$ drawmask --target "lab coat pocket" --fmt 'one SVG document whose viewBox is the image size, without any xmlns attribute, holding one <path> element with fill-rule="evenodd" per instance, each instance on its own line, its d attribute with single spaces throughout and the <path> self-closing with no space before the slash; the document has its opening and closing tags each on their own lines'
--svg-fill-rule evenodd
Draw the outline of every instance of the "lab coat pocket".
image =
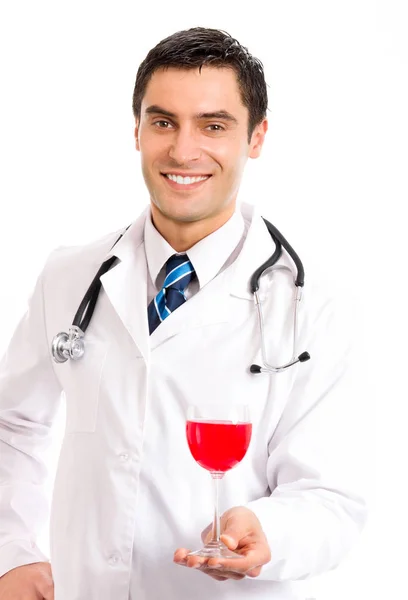
<svg viewBox="0 0 408 600">
<path fill-rule="evenodd" d="M 85 432 L 94 432 L 96 427 L 101 379 L 109 345 L 96 341 L 85 340 L 85 355 L 77 361 L 70 360 L 60 366 L 65 367 L 64 373 L 60 373 L 63 385 L 66 403 L 66 433 Z"/>
</svg>

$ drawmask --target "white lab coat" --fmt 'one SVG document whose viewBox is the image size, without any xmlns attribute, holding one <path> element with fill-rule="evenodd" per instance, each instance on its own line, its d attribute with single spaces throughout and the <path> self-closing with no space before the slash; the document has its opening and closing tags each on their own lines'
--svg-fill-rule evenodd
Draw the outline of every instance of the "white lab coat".
<svg viewBox="0 0 408 600">
<path fill-rule="evenodd" d="M 298 598 L 296 581 L 333 569 L 350 550 L 367 517 L 365 503 L 356 491 L 348 487 L 350 434 L 346 428 L 355 399 L 348 376 L 349 328 L 347 319 L 323 286 L 307 279 L 299 315 L 299 352 L 309 350 L 312 360 L 277 374 L 250 374 L 249 365 L 260 362 L 260 335 L 249 283 L 252 272 L 274 252 L 274 245 L 260 216 L 249 204 L 241 207 L 249 232 L 239 258 L 161 324 L 149 338 L 147 318 L 147 269 L 143 240 L 145 210 L 114 249 L 120 260 L 102 278 L 102 288 L 93 318 L 86 333 L 86 355 L 79 361 L 54 364 L 49 351 L 54 334 L 66 331 L 89 284 L 120 232 L 83 247 L 59 248 L 50 255 L 31 298 L 28 311 L 15 332 L 0 369 L 0 575 L 16 566 L 51 559 L 56 600 L 143 600 L 266 599 L 287 600 Z M 173 564 L 173 553 L 177 547 L 200 548 L 200 532 L 212 520 L 213 504 L 211 476 L 192 459 L 185 438 L 186 405 L 209 402 L 250 403 L 253 433 L 248 453 L 240 465 L 226 474 L 221 484 L 221 511 L 244 504 L 257 514 L 268 538 L 273 558 L 258 577 L 220 583 L 202 573 Z M 294 291 L 292 270 L 275 268 L 263 276 L 261 289 L 270 362 L 281 364 L 291 357 Z M 66 426 L 55 480 L 50 519 L 50 557 L 45 557 L 36 545 L 37 534 L 45 526 L 49 512 L 42 487 L 47 472 L 41 455 L 50 443 L 50 428 L 65 396 Z M 285 252 L 277 265 L 294 268 L 291 260 Z"/>
</svg>

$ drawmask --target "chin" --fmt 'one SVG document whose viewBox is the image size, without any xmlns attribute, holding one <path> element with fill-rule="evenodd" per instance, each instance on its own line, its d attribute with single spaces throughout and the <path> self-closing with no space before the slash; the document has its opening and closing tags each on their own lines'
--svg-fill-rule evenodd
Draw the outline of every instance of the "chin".
<svg viewBox="0 0 408 600">
<path fill-rule="evenodd" d="M 183 202 L 171 200 L 167 200 L 163 202 L 152 201 L 155 207 L 165 218 L 179 222 L 193 222 L 198 221 L 206 217 L 208 213 L 203 207 L 193 206 L 194 203 L 189 201 Z"/>
</svg>

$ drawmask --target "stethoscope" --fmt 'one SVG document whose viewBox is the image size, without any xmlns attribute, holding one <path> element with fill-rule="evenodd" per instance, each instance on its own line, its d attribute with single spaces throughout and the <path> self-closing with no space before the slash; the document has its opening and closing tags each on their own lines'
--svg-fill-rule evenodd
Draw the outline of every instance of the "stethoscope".
<svg viewBox="0 0 408 600">
<path fill-rule="evenodd" d="M 283 236 L 270 222 L 263 218 L 276 247 L 275 251 L 272 256 L 255 271 L 251 278 L 250 285 L 257 311 L 261 337 L 262 366 L 252 364 L 249 371 L 254 374 L 264 372 L 280 372 L 299 362 L 304 362 L 310 359 L 310 353 L 304 352 L 296 357 L 298 321 L 298 307 L 301 300 L 304 283 L 304 269 L 300 259 L 294 250 Z M 297 276 L 294 282 L 296 289 L 294 304 L 294 315 L 292 357 L 290 361 L 280 366 L 274 366 L 268 363 L 266 357 L 263 314 L 259 294 L 259 282 L 263 273 L 277 262 L 282 254 L 282 245 L 296 264 Z M 84 354 L 85 349 L 84 342 L 84 336 L 93 314 L 102 284 L 100 280 L 101 276 L 109 270 L 117 259 L 116 255 L 112 256 L 101 265 L 86 293 L 75 315 L 72 325 L 69 329 L 69 333 L 60 332 L 53 338 L 51 350 L 53 360 L 57 363 L 65 363 L 68 359 L 79 360 Z M 130 226 L 129 226 L 113 244 L 112 248 L 116 245 Z"/>
</svg>

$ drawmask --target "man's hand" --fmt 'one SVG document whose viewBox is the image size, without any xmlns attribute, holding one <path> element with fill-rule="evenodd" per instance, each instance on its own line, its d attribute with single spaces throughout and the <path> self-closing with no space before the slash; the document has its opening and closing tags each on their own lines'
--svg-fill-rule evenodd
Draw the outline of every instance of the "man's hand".
<svg viewBox="0 0 408 600">
<path fill-rule="evenodd" d="M 260 573 L 263 566 L 271 560 L 271 552 L 259 520 L 253 512 L 245 507 L 235 507 L 222 514 L 220 529 L 221 533 L 220 539 L 232 550 L 240 554 L 243 559 L 207 558 L 196 556 L 186 557 L 190 550 L 182 548 L 177 549 L 174 555 L 174 562 L 183 566 L 195 568 L 219 581 L 230 579 L 241 579 L 246 576 L 257 577 Z M 206 543 L 211 540 L 212 523 L 201 533 L 202 541 Z"/>
<path fill-rule="evenodd" d="M 54 585 L 51 568 L 51 564 L 47 562 L 38 562 L 14 568 L 3 575 L 0 579 L 0 600 L 44 600 L 54 600 Z"/>
</svg>

